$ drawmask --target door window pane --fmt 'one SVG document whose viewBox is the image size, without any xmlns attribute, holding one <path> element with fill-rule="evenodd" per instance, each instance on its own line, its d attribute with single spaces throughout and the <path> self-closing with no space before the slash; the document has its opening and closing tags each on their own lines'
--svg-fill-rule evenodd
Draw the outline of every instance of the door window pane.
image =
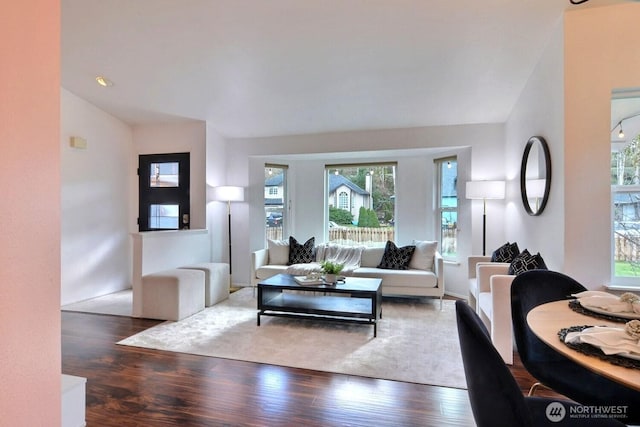
<svg viewBox="0 0 640 427">
<path fill-rule="evenodd" d="M 138 217 L 138 227 L 139 231 L 178 229 L 190 229 L 190 223 L 189 217 L 190 211 L 190 153 L 172 153 L 168 154 L 139 154 L 138 167 L 139 174 L 138 185 L 139 196 Z"/>
<path fill-rule="evenodd" d="M 179 162 L 165 162 L 163 163 L 151 163 L 150 168 L 150 187 L 179 187 Z"/>
<path fill-rule="evenodd" d="M 179 219 L 179 205 L 170 205 L 152 204 L 150 206 L 149 221 L 150 228 L 157 229 L 178 229 Z"/>
</svg>

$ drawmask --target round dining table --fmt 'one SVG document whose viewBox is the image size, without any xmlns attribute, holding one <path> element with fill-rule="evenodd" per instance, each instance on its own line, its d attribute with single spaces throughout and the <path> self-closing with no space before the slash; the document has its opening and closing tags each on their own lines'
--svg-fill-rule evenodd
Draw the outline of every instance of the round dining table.
<svg viewBox="0 0 640 427">
<path fill-rule="evenodd" d="M 527 316 L 527 323 L 535 335 L 555 350 L 576 362 L 595 372 L 630 388 L 640 391 L 640 369 L 620 366 L 595 356 L 585 354 L 571 348 L 561 341 L 558 334 L 561 329 L 570 327 L 587 325 L 592 326 L 605 326 L 624 327 L 624 323 L 619 323 L 578 313 L 570 308 L 567 300 L 561 300 L 540 305 L 532 309 Z"/>
</svg>

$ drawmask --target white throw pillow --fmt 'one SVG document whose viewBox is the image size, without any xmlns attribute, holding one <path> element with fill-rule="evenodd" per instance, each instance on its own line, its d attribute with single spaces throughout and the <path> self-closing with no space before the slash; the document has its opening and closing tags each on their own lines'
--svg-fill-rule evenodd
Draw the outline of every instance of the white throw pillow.
<svg viewBox="0 0 640 427">
<path fill-rule="evenodd" d="M 416 247 L 408 267 L 411 269 L 433 270 L 433 265 L 435 253 L 439 242 L 433 241 L 418 241 L 414 240 L 413 243 Z"/>
<path fill-rule="evenodd" d="M 362 251 L 360 266 L 365 267 L 376 268 L 380 263 L 386 247 L 367 247 Z"/>
<path fill-rule="evenodd" d="M 289 249 L 290 245 L 288 240 L 276 240 L 268 239 L 269 265 L 288 265 L 289 259 Z"/>
</svg>

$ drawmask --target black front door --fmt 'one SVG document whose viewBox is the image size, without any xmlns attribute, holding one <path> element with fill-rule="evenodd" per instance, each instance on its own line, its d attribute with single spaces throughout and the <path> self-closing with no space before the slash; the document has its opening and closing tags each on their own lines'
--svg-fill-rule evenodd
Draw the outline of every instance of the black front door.
<svg viewBox="0 0 640 427">
<path fill-rule="evenodd" d="M 140 155 L 138 171 L 139 179 L 139 215 L 138 219 L 139 231 L 188 229 L 190 221 L 189 209 L 190 205 L 189 185 L 190 169 L 190 153 L 185 153 Z"/>
</svg>

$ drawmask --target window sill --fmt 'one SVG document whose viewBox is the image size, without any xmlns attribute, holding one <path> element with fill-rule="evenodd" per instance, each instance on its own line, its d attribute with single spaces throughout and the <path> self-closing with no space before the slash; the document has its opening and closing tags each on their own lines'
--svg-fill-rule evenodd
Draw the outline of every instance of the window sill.
<svg viewBox="0 0 640 427">
<path fill-rule="evenodd" d="M 612 284 L 606 284 L 608 285 L 604 285 L 604 286 L 606 290 L 615 291 L 640 291 L 640 286 L 636 285 L 632 285 Z"/>
</svg>

